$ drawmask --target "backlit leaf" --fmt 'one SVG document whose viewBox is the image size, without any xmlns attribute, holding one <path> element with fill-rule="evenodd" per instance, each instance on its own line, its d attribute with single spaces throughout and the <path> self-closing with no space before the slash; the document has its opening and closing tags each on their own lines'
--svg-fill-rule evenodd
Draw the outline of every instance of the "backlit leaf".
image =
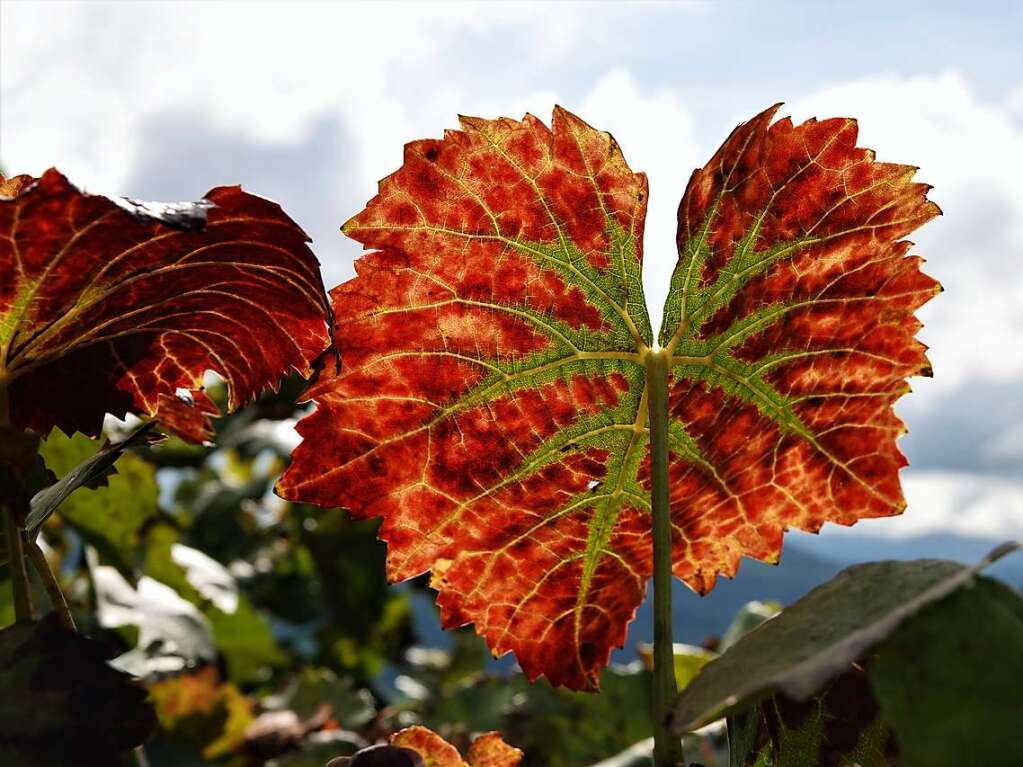
<svg viewBox="0 0 1023 767">
<path fill-rule="evenodd" d="M 105 412 L 121 416 L 128 412 L 157 417 L 166 428 L 197 442 L 209 434 L 208 416 L 217 410 L 202 390 L 204 372 L 212 370 L 229 382 L 231 408 L 252 398 L 292 369 L 308 375 L 313 360 L 328 345 L 327 310 L 316 259 L 308 249 L 306 235 L 276 204 L 233 187 L 216 187 L 199 203 L 159 204 L 114 199 L 83 193 L 52 168 L 36 181 L 18 177 L 0 183 L 0 369 L 9 391 L 11 418 L 16 425 L 45 433 L 53 427 L 97 435 Z"/>
<path fill-rule="evenodd" d="M 640 278 L 647 187 L 644 175 L 630 171 L 615 141 L 559 107 L 550 128 L 531 115 L 521 121 L 462 118 L 461 130 L 406 146 L 404 166 L 381 182 L 379 194 L 342 230 L 371 250 L 356 263 L 357 277 L 332 291 L 342 370 L 327 367 L 308 391 L 317 409 L 298 426 L 304 439 L 278 489 L 285 498 L 348 508 L 356 518 L 380 516 L 393 581 L 431 570 L 445 627 L 474 623 L 495 654 L 513 651 L 526 674 L 577 688 L 592 687 L 644 595 L 652 567 L 646 365 L 654 344 Z M 711 588 L 718 573 L 733 575 L 742 554 L 776 562 L 786 526 L 816 530 L 827 520 L 845 523 L 902 510 L 895 439 L 902 429 L 890 406 L 926 364 L 912 312 L 938 289 L 898 239 L 937 213 L 907 167 L 874 163 L 871 152 L 855 148 L 855 124 L 848 120 L 770 125 L 773 109 L 739 127 L 706 168 L 696 172 L 680 208 L 680 256 L 659 342 L 672 353 L 669 447 L 676 574 L 702 593 Z"/>
<path fill-rule="evenodd" d="M 40 446 L 47 468 L 56 474 L 60 473 L 60 479 L 32 495 L 29 514 L 26 520 L 26 530 L 33 536 L 58 507 L 77 490 L 82 488 L 97 489 L 109 486 L 108 478 L 117 472 L 115 465 L 123 453 L 130 447 L 140 444 L 145 444 L 153 424 L 149 423 L 139 428 L 122 441 L 115 443 L 107 442 L 100 447 L 91 442 L 85 443 L 62 434 L 53 433 Z M 155 492 L 152 502 L 155 508 Z"/>
<path fill-rule="evenodd" d="M 920 271 L 921 258 L 907 256 L 911 243 L 901 239 L 940 212 L 925 196 L 929 187 L 912 181 L 915 167 L 876 162 L 872 151 L 855 147 L 857 125 L 852 119 L 811 120 L 795 128 L 787 118 L 771 124 L 776 106 L 738 127 L 706 166 L 693 174 L 679 209 L 678 259 L 665 309 L 659 343 L 672 354 L 671 407 L 671 493 L 675 533 L 675 573 L 700 592 L 711 589 L 718 573 L 734 575 L 741 555 L 777 562 L 786 528 L 816 532 L 827 521 L 850 525 L 859 519 L 897 514 L 905 508 L 897 470 L 907 463 L 895 444 L 905 427 L 892 411 L 892 404 L 909 389 L 906 377 L 930 373 L 924 346 L 913 337 L 921 325 L 912 314 L 941 288 Z"/>
<path fill-rule="evenodd" d="M 33 496 L 27 527 L 30 534 L 36 534 L 47 517 L 54 511 L 67 522 L 90 544 L 95 546 L 105 561 L 115 566 L 123 573 L 131 573 L 140 528 L 157 513 L 158 488 L 152 466 L 132 453 L 121 454 L 135 439 L 119 444 L 103 446 L 80 433 L 69 437 L 55 428 L 39 448 L 48 468 L 63 479 Z M 103 486 L 96 486 L 96 480 L 103 481 Z"/>
</svg>

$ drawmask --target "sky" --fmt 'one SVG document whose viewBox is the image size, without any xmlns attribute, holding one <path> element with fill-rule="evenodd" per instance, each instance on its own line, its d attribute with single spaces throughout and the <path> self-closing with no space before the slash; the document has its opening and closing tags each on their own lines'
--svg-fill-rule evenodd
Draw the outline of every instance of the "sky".
<svg viewBox="0 0 1023 767">
<path fill-rule="evenodd" d="M 901 518 L 860 522 L 856 533 L 899 537 L 942 531 L 995 539 L 1023 538 L 1023 183 L 1023 2 L 777 2 L 436 4 L 32 2 L 5 0 L 0 5 L 0 164 L 9 173 L 38 173 L 54 165 L 87 190 L 153 200 L 196 199 L 215 185 L 236 184 L 280 202 L 313 238 L 328 288 L 350 277 L 360 248 L 339 234 L 338 227 L 375 193 L 376 181 L 399 167 L 405 141 L 441 135 L 461 115 L 521 117 L 527 110 L 546 120 L 559 103 L 617 138 L 631 166 L 650 177 L 651 196 L 645 244 L 645 287 L 655 326 L 674 264 L 675 210 L 692 170 L 705 163 L 734 126 L 777 101 L 792 118 L 851 116 L 860 120 L 860 144 L 877 150 L 878 159 L 915 165 L 945 214 L 914 235 L 915 249 L 947 290 L 920 312 L 936 377 L 913 380 L 914 391 L 897 406 L 910 431 L 900 444 L 913 465 L 902 473 L 910 508 Z M 845 534 L 830 525 L 824 535 Z"/>
</svg>

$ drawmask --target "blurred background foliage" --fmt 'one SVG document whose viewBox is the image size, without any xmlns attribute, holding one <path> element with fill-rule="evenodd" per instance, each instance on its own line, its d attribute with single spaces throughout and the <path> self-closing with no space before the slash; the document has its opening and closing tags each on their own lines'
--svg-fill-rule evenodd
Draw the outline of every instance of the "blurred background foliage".
<svg viewBox="0 0 1023 767">
<path fill-rule="evenodd" d="M 100 487 L 77 489 L 47 522 L 39 539 L 64 588 L 80 630 L 102 641 L 116 657 L 112 664 L 145 680 L 157 712 L 160 730 L 144 749 L 150 767 L 191 767 L 195 765 L 318 767 L 412 724 L 425 724 L 464 749 L 475 733 L 496 729 L 527 754 L 524 764 L 566 767 L 598 763 L 649 737 L 649 673 L 642 659 L 606 670 L 600 696 L 553 689 L 543 680 L 531 685 L 508 658 L 496 662 L 470 627 L 442 634 L 426 578 L 391 587 L 384 578 L 385 545 L 376 539 L 377 521 L 352 521 L 344 511 L 283 502 L 272 487 L 297 439 L 293 427 L 304 406 L 296 404 L 303 382 L 294 378 L 245 409 L 217 420 L 213 444 L 198 447 L 170 438 L 125 453 Z M 40 448 L 50 474 L 39 486 L 65 474 L 99 449 L 101 442 L 54 431 Z M 719 732 L 698 740 L 706 767 L 715 767 L 725 742 Z M 8 585 L 0 583 L 0 623 L 13 620 Z M 109 421 L 107 437 L 120 440 L 139 424 Z M 680 680 L 712 654 L 694 647 L 695 661 L 680 661 Z M 225 408 L 224 387 L 212 384 L 208 393 Z M 38 583 L 37 605 L 48 603 Z"/>
<path fill-rule="evenodd" d="M 101 642 L 113 665 L 143 680 L 160 724 L 156 735 L 125 763 L 150 767 L 320 767 L 414 724 L 426 725 L 464 752 L 475 735 L 495 729 L 525 753 L 524 767 L 636 767 L 650 763 L 650 647 L 643 643 L 649 617 L 640 612 L 627 644 L 602 675 L 600 695 L 552 689 L 543 679 L 530 684 L 509 658 L 493 659 L 470 627 L 442 632 L 426 577 L 393 586 L 384 580 L 386 548 L 376 537 L 378 522 L 351 520 L 344 511 L 284 502 L 272 487 L 298 439 L 293 426 L 307 406 L 297 403 L 303 383 L 294 378 L 239 412 L 217 420 L 213 443 L 196 447 L 172 438 L 149 442 L 141 438 L 116 461 L 116 471 L 74 491 L 45 522 L 38 539 L 61 583 L 81 632 Z M 881 654 L 868 654 L 803 704 L 773 696 L 730 716 L 732 755 L 722 720 L 686 737 L 686 755 L 692 767 L 880 767 L 961 764 L 961 755 L 977 753 L 973 734 L 990 723 L 1003 735 L 990 740 L 988 765 L 1016 764 L 1023 748 L 1012 720 L 1018 714 L 1018 688 L 1005 682 L 1022 672 L 1023 598 L 1006 584 L 982 579 L 899 629 Z M 755 595 L 776 594 L 786 572 L 799 593 L 827 577 L 790 550 L 788 570 L 772 569 L 770 581 L 758 580 L 755 562 L 743 581 L 726 582 L 704 606 L 732 610 L 721 621 L 684 603 L 676 611 L 685 638 L 707 631 L 700 646 L 676 644 L 675 673 L 682 690 L 706 664 L 783 608 L 779 601 L 751 601 Z M 90 666 L 98 701 L 90 712 L 76 703 L 80 682 L 55 690 L 69 719 L 24 716 L 18 701 L 34 691 L 12 690 L 5 703 L 18 726 L 42 728 L 39 743 L 60 743 L 70 728 L 95 729 L 95 718 L 145 732 L 146 720 L 98 711 L 133 701 L 132 692 L 108 680 L 106 666 Z M 42 444 L 33 494 L 100 452 L 103 442 L 54 431 Z M 6 564 L 0 564 L 0 626 L 14 621 Z M 109 421 L 106 436 L 116 442 L 135 432 L 140 423 Z M 34 656 L 23 663 L 22 683 L 53 661 Z M 83 640 L 71 649 L 92 658 L 98 650 Z M 35 582 L 36 605 L 49 603 L 41 583 Z M 224 407 L 224 389 L 212 384 L 209 393 Z M 941 694 L 918 695 L 921 681 Z M 21 640 L 8 630 L 7 650 Z"/>
</svg>

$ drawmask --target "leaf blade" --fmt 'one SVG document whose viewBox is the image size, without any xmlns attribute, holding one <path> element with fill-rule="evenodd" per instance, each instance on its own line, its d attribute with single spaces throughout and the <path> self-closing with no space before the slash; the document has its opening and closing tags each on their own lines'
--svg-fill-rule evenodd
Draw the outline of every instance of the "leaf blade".
<svg viewBox="0 0 1023 767">
<path fill-rule="evenodd" d="M 314 360 L 328 345 L 326 304 L 315 258 L 306 246 L 307 236 L 273 203 L 233 187 L 216 187 L 200 203 L 160 204 L 120 201 L 81 192 L 53 168 L 31 183 L 17 185 L 16 194 L 0 199 L 0 262 L 5 268 L 0 287 L 0 361 L 8 381 L 12 415 L 16 425 L 45 433 L 55 425 L 96 436 L 106 411 L 121 416 L 130 411 L 159 418 L 179 434 L 196 442 L 208 436 L 210 402 L 202 393 L 203 374 L 210 369 L 229 381 L 231 408 L 250 399 L 293 367 L 309 375 Z M 193 392 L 183 401 L 179 391 Z"/>
<path fill-rule="evenodd" d="M 890 408 L 907 389 L 906 377 L 931 374 L 924 346 L 913 338 L 920 325 L 912 313 L 940 290 L 940 285 L 920 271 L 920 258 L 906 256 L 911 243 L 900 239 L 941 212 L 926 196 L 929 187 L 912 181 L 914 167 L 876 162 L 872 151 L 856 147 L 856 123 L 849 119 L 811 120 L 795 127 L 788 118 L 773 122 L 777 105 L 737 127 L 708 164 L 694 173 L 679 208 L 679 261 L 665 308 L 660 343 L 673 354 L 672 417 L 699 450 L 700 462 L 679 451 L 671 459 L 676 532 L 675 574 L 703 594 L 711 589 L 719 573 L 734 577 L 741 555 L 777 562 L 784 530 L 794 527 L 814 533 L 827 521 L 848 525 L 859 519 L 900 513 L 905 508 L 897 471 L 906 463 L 895 442 L 905 429 Z"/>
<path fill-rule="evenodd" d="M 531 115 L 521 121 L 462 118 L 462 131 L 450 131 L 442 141 L 418 141 L 406 147 L 404 166 L 380 183 L 380 194 L 343 229 L 372 251 L 356 262 L 357 278 L 332 290 L 343 372 L 324 371 L 307 393 L 319 406 L 299 427 L 304 439 L 277 490 L 285 497 L 347 507 L 356 517 L 385 516 L 380 536 L 388 542 L 388 574 L 395 581 L 432 569 L 445 626 L 474 622 L 497 654 L 514 651 L 527 674 L 578 687 L 591 686 L 642 598 L 650 563 L 641 546 L 645 496 L 635 477 L 645 450 L 644 368 L 635 349 L 652 341 L 639 276 L 646 179 L 629 171 L 614 141 L 559 108 L 550 129 Z M 556 662 L 535 635 L 545 630 L 575 663 Z M 518 583 L 507 582 L 509 570 L 521 574 Z"/>
</svg>

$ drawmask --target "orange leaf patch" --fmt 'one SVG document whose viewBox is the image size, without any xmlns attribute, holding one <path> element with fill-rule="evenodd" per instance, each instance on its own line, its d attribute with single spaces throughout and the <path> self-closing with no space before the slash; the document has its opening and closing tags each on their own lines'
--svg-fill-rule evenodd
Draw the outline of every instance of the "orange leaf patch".
<svg viewBox="0 0 1023 767">
<path fill-rule="evenodd" d="M 488 732 L 478 737 L 470 746 L 467 762 L 463 760 L 455 747 L 426 727 L 413 726 L 394 733 L 389 740 L 391 745 L 415 751 L 422 757 L 427 767 L 516 767 L 522 759 L 522 751 L 507 744 L 498 732 Z"/>
</svg>

